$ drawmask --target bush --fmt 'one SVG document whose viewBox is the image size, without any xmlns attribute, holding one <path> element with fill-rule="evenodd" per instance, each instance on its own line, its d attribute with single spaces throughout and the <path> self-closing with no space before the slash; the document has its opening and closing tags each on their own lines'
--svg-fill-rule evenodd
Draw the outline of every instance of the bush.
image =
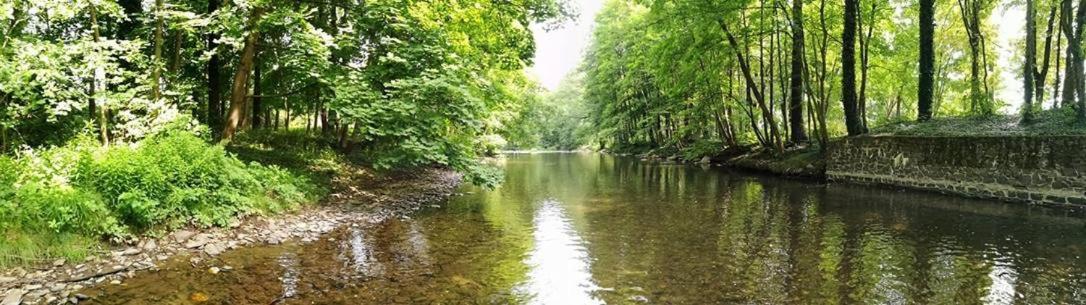
<svg viewBox="0 0 1086 305">
<path fill-rule="evenodd" d="M 65 146 L 38 151 L 24 151 L 14 158 L 0 157 L 0 234 L 7 235 L 8 243 L 0 243 L 0 253 L 12 252 L 2 249 L 17 240 L 33 237 L 31 241 L 21 241 L 16 244 L 49 244 L 48 240 L 77 236 L 118 239 L 151 231 L 169 229 L 188 224 L 204 227 L 225 225 L 244 215 L 285 212 L 313 200 L 316 187 L 308 179 L 277 167 L 243 162 L 229 154 L 220 146 L 207 144 L 204 140 L 186 131 L 171 131 L 146 139 L 137 145 L 102 148 L 91 139 L 77 139 Z"/>
<path fill-rule="evenodd" d="M 113 148 L 96 157 L 84 159 L 78 166 L 75 183 L 78 187 L 97 190 L 127 226 L 136 230 L 146 230 L 159 223 L 171 227 L 187 223 L 203 226 L 226 225 L 236 217 L 256 213 L 277 212 L 296 207 L 309 198 L 304 192 L 307 181 L 275 167 L 266 167 L 255 163 L 246 164 L 227 154 L 221 146 L 208 145 L 201 139 L 186 132 L 170 132 L 149 139 L 137 148 Z"/>
</svg>

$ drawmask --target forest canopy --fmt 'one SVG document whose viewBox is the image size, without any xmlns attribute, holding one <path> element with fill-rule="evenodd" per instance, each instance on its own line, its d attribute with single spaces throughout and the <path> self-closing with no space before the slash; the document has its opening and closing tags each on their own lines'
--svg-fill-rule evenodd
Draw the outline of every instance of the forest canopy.
<svg viewBox="0 0 1086 305">
<path fill-rule="evenodd" d="M 538 89 L 521 71 L 531 63 L 535 45 L 529 27 L 534 23 L 561 23 L 573 14 L 566 2 L 550 0 L 488 1 L 424 1 L 402 0 L 357 1 L 215 0 L 108 0 L 40 1 L 13 0 L 0 3 L 0 120 L 0 150 L 10 153 L 21 147 L 60 145 L 81 134 L 93 134 L 104 145 L 135 143 L 178 121 L 208 127 L 214 138 L 229 141 L 239 134 L 250 130 L 301 129 L 333 139 L 339 147 L 365 150 L 375 165 L 382 168 L 442 164 L 471 173 L 478 155 L 502 141 L 493 139 L 514 116 L 523 100 L 533 98 Z"/>
<path fill-rule="evenodd" d="M 323 199 L 333 175 L 356 175 L 355 162 L 369 170 L 410 170 L 420 167 L 438 167 L 460 171 L 472 182 L 489 186 L 498 182 L 496 172 L 480 160 L 507 145 L 508 126 L 520 118 L 527 102 L 538 98 L 539 87 L 522 72 L 532 63 L 535 45 L 530 28 L 533 24 L 560 24 L 576 13 L 562 0 L 463 1 L 459 0 L 362 0 L 334 1 L 286 0 L 5 0 L 0 1 L 0 236 L 0 266 L 54 257 L 79 260 L 100 240 L 119 241 L 185 226 L 226 226 L 243 217 L 288 211 Z"/>
<path fill-rule="evenodd" d="M 953 135 L 985 134 L 1082 133 L 1085 120 L 1082 34 L 1086 21 L 1086 2 L 1069 0 L 1000 1 L 996 0 L 708 0 L 608 0 L 597 16 L 591 43 L 577 77 L 583 78 L 583 95 L 569 102 L 582 101 L 590 131 L 577 139 L 578 144 L 621 152 L 655 152 L 666 154 L 707 155 L 735 147 L 761 147 L 776 151 L 805 146 L 824 147 L 836 137 L 876 132 Z M 997 11 L 1026 13 L 1022 28 L 1013 29 L 1023 37 L 1007 46 L 999 45 Z M 1023 88 L 1012 99 L 1000 94 L 1010 77 Z M 1000 60 L 1008 61 L 1013 68 L 1001 67 Z"/>
</svg>

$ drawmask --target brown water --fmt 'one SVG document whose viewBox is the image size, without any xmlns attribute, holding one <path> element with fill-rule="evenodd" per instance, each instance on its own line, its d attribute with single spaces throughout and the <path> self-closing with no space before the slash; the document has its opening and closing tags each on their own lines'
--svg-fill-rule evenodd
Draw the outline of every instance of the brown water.
<svg viewBox="0 0 1086 305">
<path fill-rule="evenodd" d="M 146 272 L 120 285 L 108 285 L 90 290 L 95 304 L 687 304 L 1086 304 L 1086 222 L 1062 211 L 879 188 L 818 184 L 678 165 L 645 164 L 635 160 L 592 154 L 510 155 L 504 162 L 506 181 L 501 187 L 490 191 L 470 188 L 443 207 L 425 211 L 412 218 L 341 229 L 313 243 L 247 248 L 229 252 L 209 264 L 193 267 L 181 260 L 157 272 Z M 208 266 L 228 266 L 234 270 L 210 274 Z"/>
</svg>

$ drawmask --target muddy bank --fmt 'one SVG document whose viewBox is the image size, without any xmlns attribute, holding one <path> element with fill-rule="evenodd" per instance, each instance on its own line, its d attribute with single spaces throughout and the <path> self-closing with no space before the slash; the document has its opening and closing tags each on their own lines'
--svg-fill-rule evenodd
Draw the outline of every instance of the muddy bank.
<svg viewBox="0 0 1086 305">
<path fill-rule="evenodd" d="M 80 292 L 97 285 L 118 285 L 142 271 L 158 270 L 159 266 L 173 260 L 184 259 L 194 266 L 230 250 L 250 246 L 291 242 L 308 243 L 316 240 L 322 235 L 348 224 L 371 223 L 391 218 L 403 217 L 419 208 L 437 203 L 449 197 L 462 180 L 460 175 L 449 170 L 433 169 L 378 175 L 359 167 L 351 167 L 331 180 L 332 193 L 318 204 L 290 214 L 266 217 L 251 217 L 239 221 L 226 228 L 198 229 L 184 229 L 157 237 L 144 238 L 126 245 L 113 247 L 106 253 L 87 257 L 84 261 L 74 262 L 60 260 L 31 268 L 17 268 L 0 272 L 0 290 L 3 294 L 0 305 L 78 303 L 92 297 Z"/>
</svg>

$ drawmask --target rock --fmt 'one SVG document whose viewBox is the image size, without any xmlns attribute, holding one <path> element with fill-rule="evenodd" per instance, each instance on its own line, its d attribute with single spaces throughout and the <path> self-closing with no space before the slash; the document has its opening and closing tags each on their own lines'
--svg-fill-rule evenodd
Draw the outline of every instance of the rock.
<svg viewBox="0 0 1086 305">
<path fill-rule="evenodd" d="M 114 285 L 118 285 L 122 283 L 121 282 L 120 280 L 114 280 L 110 281 L 110 284 Z"/>
<path fill-rule="evenodd" d="M 23 297 L 25 302 L 30 303 L 37 303 L 35 302 L 49 292 L 45 290 L 35 290 L 25 294 Z"/>
<path fill-rule="evenodd" d="M 210 267 L 208 270 L 209 273 L 214 274 L 218 274 L 220 272 L 220 268 L 216 267 Z"/>
<path fill-rule="evenodd" d="M 30 291 L 39 289 L 43 287 L 43 285 L 37 284 L 31 284 L 33 285 L 28 285 L 24 287 L 26 290 Z"/>
<path fill-rule="evenodd" d="M 193 249 L 201 247 L 205 245 L 210 242 L 210 236 L 207 234 L 199 234 L 194 237 L 185 244 L 185 248 Z"/>
<path fill-rule="evenodd" d="M 211 256 L 215 256 L 220 254 L 221 253 L 225 250 L 225 246 L 222 245 L 217 243 L 213 243 L 215 244 L 209 244 L 204 247 L 204 251 L 207 255 Z"/>
<path fill-rule="evenodd" d="M 182 230 L 176 232 L 172 234 L 172 238 L 177 242 L 179 243 L 183 243 L 195 235 L 195 233 L 191 231 L 186 230 Z"/>
<path fill-rule="evenodd" d="M 197 292 L 193 293 L 189 296 L 189 300 L 195 303 L 201 303 L 206 302 L 210 299 L 209 298 L 206 294 L 200 292 Z"/>
<path fill-rule="evenodd" d="M 146 251 L 153 251 L 157 249 L 157 244 L 155 240 L 151 239 L 148 239 L 141 247 L 142 249 Z"/>
<path fill-rule="evenodd" d="M 702 164 L 707 164 L 711 163 L 711 158 L 709 156 L 705 156 L 698 162 Z"/>
<path fill-rule="evenodd" d="M 77 293 L 73 296 L 79 300 L 85 300 L 90 298 L 90 297 L 84 294 L 80 293 Z"/>
<path fill-rule="evenodd" d="M 19 289 L 15 289 L 7 292 L 5 296 L 1 302 L 0 300 L 0 305 L 19 305 L 22 301 L 23 295 L 25 295 L 26 291 Z"/>
<path fill-rule="evenodd" d="M 13 277 L 0 277 L 0 284 L 3 284 L 13 282 L 17 279 Z"/>
<path fill-rule="evenodd" d="M 123 256 L 132 256 L 141 253 L 141 250 L 138 248 L 129 248 L 120 253 Z"/>
<path fill-rule="evenodd" d="M 53 266 L 55 267 L 59 267 L 63 266 L 66 262 L 66 260 L 64 259 L 58 259 L 53 262 Z"/>
</svg>

